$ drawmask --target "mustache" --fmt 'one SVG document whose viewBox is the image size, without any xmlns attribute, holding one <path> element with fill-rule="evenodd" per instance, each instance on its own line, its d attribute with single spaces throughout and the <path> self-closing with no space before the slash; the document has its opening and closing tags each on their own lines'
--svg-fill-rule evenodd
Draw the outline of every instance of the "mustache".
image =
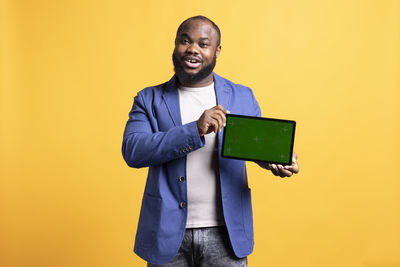
<svg viewBox="0 0 400 267">
<path fill-rule="evenodd" d="M 183 61 L 193 60 L 198 62 L 203 63 L 203 61 L 201 57 L 197 56 L 189 55 L 185 55 L 187 56 L 182 56 L 181 59 Z"/>
<path fill-rule="evenodd" d="M 184 81 L 188 83 L 192 83 L 200 81 L 212 73 L 214 68 L 216 64 L 216 56 L 215 54 L 211 63 L 209 64 L 200 69 L 197 73 L 193 74 L 188 73 L 184 70 L 183 61 L 184 58 L 189 56 L 190 55 L 186 55 L 179 58 L 178 57 L 174 51 L 172 54 L 173 63 L 174 67 L 174 71 L 180 81 Z M 190 56 L 194 57 L 193 55 Z"/>
</svg>

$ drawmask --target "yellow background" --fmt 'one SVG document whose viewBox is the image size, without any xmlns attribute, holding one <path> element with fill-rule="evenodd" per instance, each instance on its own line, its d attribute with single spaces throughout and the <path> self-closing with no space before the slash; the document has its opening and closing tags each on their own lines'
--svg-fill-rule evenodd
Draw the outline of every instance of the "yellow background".
<svg viewBox="0 0 400 267">
<path fill-rule="evenodd" d="M 399 171 L 400 149 L 400 0 L 356 0 L 184 1 L 98 1 L 6 0 L 1 2 L 0 145 L 0 267 L 146 266 L 133 252 L 133 244 L 147 169 L 131 169 L 124 163 L 121 153 L 122 134 L 136 92 L 145 87 L 167 81 L 173 73 L 171 56 L 176 29 L 185 18 L 200 14 L 208 16 L 220 26 L 222 33 L 222 50 L 215 72 L 233 81 L 250 86 L 258 99 L 264 116 L 297 120 L 295 149 L 299 155 L 301 173 L 290 179 L 278 178 L 252 164 L 248 164 L 249 184 L 252 189 L 255 224 L 255 250 L 249 258 L 249 266 L 300 267 L 400 267 L 400 178 Z"/>
</svg>

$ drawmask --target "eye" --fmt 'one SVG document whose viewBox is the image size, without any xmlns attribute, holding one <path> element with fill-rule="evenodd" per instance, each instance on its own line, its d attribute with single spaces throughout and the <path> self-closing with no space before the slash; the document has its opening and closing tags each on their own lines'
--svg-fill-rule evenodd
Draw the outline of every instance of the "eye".
<svg viewBox="0 0 400 267">
<path fill-rule="evenodd" d="M 187 44 L 190 42 L 186 39 L 182 39 L 181 42 L 181 44 Z"/>
<path fill-rule="evenodd" d="M 201 42 L 200 47 L 205 48 L 209 46 L 210 45 L 206 43 L 202 43 Z"/>
</svg>

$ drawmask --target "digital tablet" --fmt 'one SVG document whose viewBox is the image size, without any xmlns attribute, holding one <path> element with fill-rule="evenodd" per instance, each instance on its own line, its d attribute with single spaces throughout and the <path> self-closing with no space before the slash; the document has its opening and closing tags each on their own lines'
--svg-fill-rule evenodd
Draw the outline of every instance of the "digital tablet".
<svg viewBox="0 0 400 267">
<path fill-rule="evenodd" d="M 240 115 L 226 114 L 226 124 L 223 135 L 222 154 L 223 157 L 245 160 L 249 160 L 254 161 L 258 160 L 276 164 L 291 165 L 296 124 L 296 122 L 291 120 L 287 120 L 247 116 Z"/>
</svg>

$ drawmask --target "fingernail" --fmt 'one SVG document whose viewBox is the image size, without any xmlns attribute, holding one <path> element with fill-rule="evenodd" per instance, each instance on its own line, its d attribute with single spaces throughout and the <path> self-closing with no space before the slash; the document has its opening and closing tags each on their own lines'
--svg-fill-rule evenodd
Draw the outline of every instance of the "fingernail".
<svg viewBox="0 0 400 267">
<path fill-rule="evenodd" d="M 229 109 L 228 111 L 227 109 L 227 113 L 230 113 Z"/>
</svg>

